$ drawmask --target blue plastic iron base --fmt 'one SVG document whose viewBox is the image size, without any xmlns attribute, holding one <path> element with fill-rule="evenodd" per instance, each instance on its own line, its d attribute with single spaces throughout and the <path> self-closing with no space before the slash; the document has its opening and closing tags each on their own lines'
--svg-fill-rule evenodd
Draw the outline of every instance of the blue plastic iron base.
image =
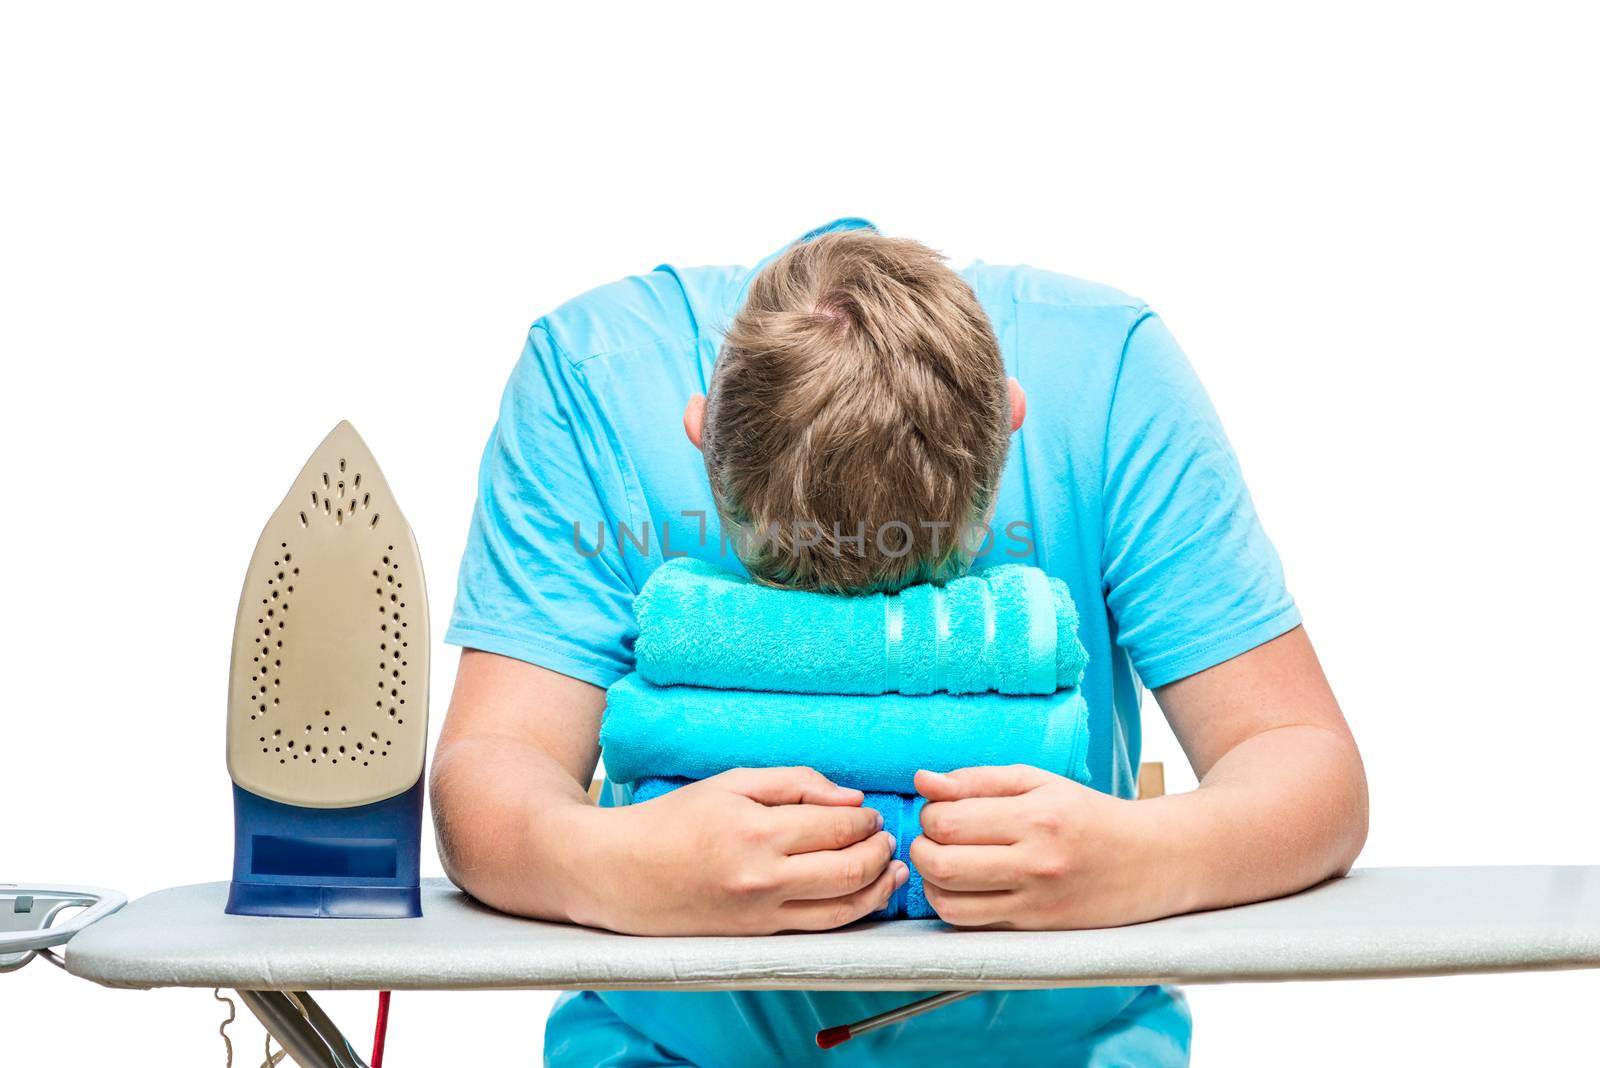
<svg viewBox="0 0 1600 1068">
<path fill-rule="evenodd" d="M 399 795 L 365 806 L 328 809 L 295 806 L 267 799 L 234 785 L 235 836 L 233 877 L 225 912 L 240 915 L 357 918 L 401 918 L 421 916 L 419 864 L 423 787 L 420 777 L 415 785 Z"/>
</svg>

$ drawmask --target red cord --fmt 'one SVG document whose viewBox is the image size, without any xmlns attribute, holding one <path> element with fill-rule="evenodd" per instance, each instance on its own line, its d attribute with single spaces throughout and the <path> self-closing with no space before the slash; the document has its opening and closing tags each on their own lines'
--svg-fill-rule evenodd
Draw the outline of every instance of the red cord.
<svg viewBox="0 0 1600 1068">
<path fill-rule="evenodd" d="M 378 1005 L 370 1068 L 382 1068 L 390 1001 L 390 991 L 379 991 L 378 998 Z"/>
</svg>

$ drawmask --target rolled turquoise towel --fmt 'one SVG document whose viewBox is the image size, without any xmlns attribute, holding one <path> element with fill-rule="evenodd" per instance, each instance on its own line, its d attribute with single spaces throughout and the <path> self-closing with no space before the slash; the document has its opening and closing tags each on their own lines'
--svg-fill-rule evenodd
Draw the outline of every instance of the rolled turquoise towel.
<svg viewBox="0 0 1600 1068">
<path fill-rule="evenodd" d="M 607 776 L 623 783 L 650 777 L 705 778 L 733 767 L 810 766 L 837 783 L 870 792 L 914 793 L 913 776 L 920 767 L 940 772 L 973 765 L 1026 763 L 1087 783 L 1088 716 L 1085 701 L 1075 688 L 1040 696 L 934 694 L 863 696 L 729 691 L 687 686 L 660 687 L 630 673 L 609 689 L 600 737 Z"/>
<path fill-rule="evenodd" d="M 1078 614 L 1066 584 L 1031 566 L 1001 565 L 958 578 L 941 587 L 921 584 L 891 595 L 844 596 L 767 588 L 698 560 L 679 557 L 656 569 L 634 602 L 639 631 L 634 651 L 638 673 L 652 684 L 816 694 L 1046 694 L 1080 685 L 1089 656 L 1077 634 Z"/>
<path fill-rule="evenodd" d="M 919 795 L 873 792 L 865 794 L 864 806 L 880 812 L 884 818 L 884 828 L 896 838 L 896 857 L 908 865 L 909 878 L 895 893 L 886 907 L 872 915 L 876 919 L 931 918 L 937 915 L 927 901 L 922 877 L 910 859 L 909 850 L 911 842 L 921 833 L 920 815 L 926 800 Z M 633 786 L 633 801 L 637 803 L 650 800 L 688 783 L 691 780 L 668 778 L 645 778 Z"/>
</svg>

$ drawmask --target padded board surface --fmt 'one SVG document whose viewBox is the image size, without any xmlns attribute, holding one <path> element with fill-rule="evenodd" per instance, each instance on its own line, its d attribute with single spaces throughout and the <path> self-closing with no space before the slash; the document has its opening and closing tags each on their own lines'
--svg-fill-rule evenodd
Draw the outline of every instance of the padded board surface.
<svg viewBox="0 0 1600 1068">
<path fill-rule="evenodd" d="M 72 940 L 66 954 L 70 972 L 106 985 L 143 988 L 173 986 L 273 989 L 869 989 L 898 990 L 1043 987 L 1153 982 L 1209 983 L 1424 975 L 1600 967 L 1600 867 L 1367 868 L 1285 899 L 1114 929 L 1035 933 L 954 930 L 932 920 L 858 925 L 835 932 L 750 938 L 642 938 L 509 917 L 477 904 L 443 880 L 426 880 L 421 920 L 300 920 L 223 915 L 226 883 L 178 887 L 146 896 Z"/>
<path fill-rule="evenodd" d="M 412 534 L 371 452 L 349 422 L 341 422 L 319 445 L 264 528 L 247 571 L 236 620 L 229 686 L 228 769 L 234 781 L 254 794 L 287 804 L 323 808 L 363 805 L 395 796 L 418 782 L 425 754 L 428 689 L 428 614 L 420 558 Z"/>
</svg>

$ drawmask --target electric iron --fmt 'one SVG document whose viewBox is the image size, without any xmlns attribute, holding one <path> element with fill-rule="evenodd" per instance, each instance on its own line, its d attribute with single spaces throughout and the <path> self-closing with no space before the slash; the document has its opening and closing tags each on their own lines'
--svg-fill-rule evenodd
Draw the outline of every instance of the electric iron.
<svg viewBox="0 0 1600 1068">
<path fill-rule="evenodd" d="M 234 633 L 228 700 L 227 765 L 232 780 L 235 818 L 234 864 L 227 913 L 272 916 L 393 917 L 420 916 L 419 859 L 428 701 L 429 631 L 424 579 L 414 537 L 368 447 L 349 422 L 340 422 L 317 448 L 264 528 L 245 576 Z"/>
</svg>

